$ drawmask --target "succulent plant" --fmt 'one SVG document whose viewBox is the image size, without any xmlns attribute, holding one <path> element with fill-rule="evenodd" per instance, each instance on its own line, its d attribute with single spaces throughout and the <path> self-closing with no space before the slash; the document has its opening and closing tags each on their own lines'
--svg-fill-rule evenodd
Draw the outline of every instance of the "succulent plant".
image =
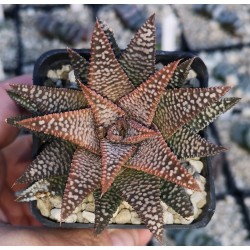
<svg viewBox="0 0 250 250">
<path fill-rule="evenodd" d="M 122 51 L 118 48 L 111 30 L 104 22 L 96 21 L 92 37 L 90 63 L 72 49 L 68 49 L 69 56 L 78 85 L 78 90 L 39 86 L 11 85 L 12 89 L 7 92 L 18 103 L 31 112 L 30 116 L 9 118 L 6 120 L 12 125 L 28 129 L 40 137 L 43 144 L 41 151 L 25 172 L 15 183 L 33 183 L 29 188 L 23 191 L 17 201 L 29 201 L 36 198 L 37 193 L 47 193 L 63 195 L 61 219 L 63 222 L 90 193 L 95 193 L 95 230 L 98 234 L 106 227 L 123 199 L 130 204 L 157 239 L 161 241 L 163 234 L 163 214 L 161 202 L 166 203 L 185 218 L 193 215 L 193 206 L 185 190 L 189 189 L 200 191 L 198 183 L 182 164 L 181 160 L 193 157 L 203 157 L 221 152 L 226 148 L 211 144 L 197 133 L 203 129 L 218 116 L 238 102 L 238 98 L 220 98 L 231 88 L 227 87 L 193 88 L 182 88 L 190 71 L 194 58 L 184 61 L 173 61 L 157 71 L 155 65 L 155 18 L 153 14 L 137 32 L 126 49 Z"/>
</svg>

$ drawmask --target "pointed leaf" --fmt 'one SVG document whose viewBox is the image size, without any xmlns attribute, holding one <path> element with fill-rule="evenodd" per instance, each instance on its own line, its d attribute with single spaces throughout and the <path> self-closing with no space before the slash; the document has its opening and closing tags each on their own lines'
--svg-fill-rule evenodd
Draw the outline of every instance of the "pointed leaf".
<svg viewBox="0 0 250 250">
<path fill-rule="evenodd" d="M 118 46 L 114 37 L 113 31 L 111 29 L 104 21 L 100 20 L 99 19 L 99 23 L 101 28 L 105 34 L 114 53 L 117 59 L 120 56 L 121 52 L 119 47 Z"/>
<path fill-rule="evenodd" d="M 84 57 L 83 57 L 75 51 L 69 48 L 67 48 L 68 53 L 71 63 L 72 66 L 74 71 L 75 78 L 81 81 L 82 82 L 87 82 L 88 66 L 89 66 L 88 63 Z M 78 81 L 77 83 L 79 87 L 80 88 Z"/>
<path fill-rule="evenodd" d="M 59 140 L 53 140 L 51 143 L 47 144 L 40 154 L 32 162 L 28 168 L 21 177 L 17 179 L 16 183 L 28 183 L 52 177 L 66 175 L 68 172 L 75 148 L 75 146 L 67 142 Z"/>
<path fill-rule="evenodd" d="M 20 96 L 24 99 L 26 99 L 36 105 L 36 109 L 40 111 L 43 115 L 44 114 L 67 111 L 81 109 L 87 106 L 87 103 L 81 91 L 68 89 L 58 88 L 54 88 L 42 86 L 30 85 L 32 86 L 26 85 L 19 85 L 11 84 L 12 92 Z"/>
<path fill-rule="evenodd" d="M 124 111 L 112 102 L 98 94 L 84 85 L 80 83 L 81 85 L 82 90 L 90 106 L 96 122 L 98 126 L 102 126 L 106 127 L 113 123 L 116 119 L 125 115 Z"/>
<path fill-rule="evenodd" d="M 183 62 L 179 65 L 177 67 L 167 86 L 167 88 L 178 88 L 182 87 L 182 86 L 185 82 L 188 76 L 189 72 L 191 68 L 191 64 L 192 64 L 195 58 L 196 57 L 189 59 Z"/>
<path fill-rule="evenodd" d="M 21 121 L 27 119 L 36 117 L 33 115 L 25 114 L 21 114 L 23 115 L 20 115 L 13 117 L 6 118 L 5 122 L 20 129 L 23 127 L 18 123 Z M 44 133 L 35 132 L 31 130 L 26 128 L 24 128 L 28 130 L 28 131 L 32 131 L 33 134 L 35 135 L 43 141 L 50 141 L 56 138 L 53 136 L 44 134 Z"/>
<path fill-rule="evenodd" d="M 101 142 L 102 162 L 102 193 L 105 193 L 109 188 L 122 167 L 128 160 L 134 152 L 136 148 L 130 145 L 126 145 L 115 143 L 111 143 L 105 139 L 104 138 Z"/>
<path fill-rule="evenodd" d="M 98 154 L 100 153 L 99 142 L 95 134 L 95 130 L 93 116 L 90 109 L 84 109 L 80 110 L 72 111 L 68 112 L 51 114 L 23 120 L 18 123 L 22 126 L 31 130 L 55 136 L 57 137 L 71 142 L 87 149 L 94 153 Z"/>
<path fill-rule="evenodd" d="M 37 197 L 40 196 L 55 195 L 62 196 L 65 186 L 67 177 L 65 176 L 61 176 L 59 177 L 53 177 L 48 179 L 44 179 L 34 183 L 34 184 L 23 191 L 20 194 L 16 200 L 16 201 L 21 202 L 26 202 L 34 200 L 37 200 Z"/>
<path fill-rule="evenodd" d="M 130 204 L 139 216 L 149 229 L 159 241 L 162 241 L 163 233 L 163 213 L 162 208 L 160 202 L 160 183 L 159 179 L 139 171 L 135 171 L 131 169 L 126 169 L 117 177 L 115 182 L 114 187 L 119 195 Z"/>
<path fill-rule="evenodd" d="M 202 157 L 214 155 L 227 150 L 227 149 L 221 146 L 215 145 L 202 138 L 197 134 L 194 133 L 191 129 L 187 127 L 184 127 L 179 130 L 168 140 L 168 144 L 171 149 L 174 153 L 179 159 L 184 159 L 198 157 Z"/>
<path fill-rule="evenodd" d="M 163 93 L 165 88 L 175 69 L 178 63 L 178 61 L 171 63 L 164 67 L 164 68 L 157 72 L 145 82 L 138 87 L 130 93 L 118 101 L 118 105 L 127 112 L 129 116 L 130 116 L 135 120 L 144 124 L 149 127 L 154 117 L 155 111 Z"/>
<path fill-rule="evenodd" d="M 193 206 L 189 196 L 183 187 L 177 185 L 173 183 L 165 181 L 162 181 L 161 189 L 161 200 L 164 202 L 182 216 L 182 217 L 187 218 L 194 215 Z"/>
<path fill-rule="evenodd" d="M 127 163 L 126 167 L 135 169 L 146 172 L 146 173 L 154 175 L 177 184 L 183 187 L 199 191 L 200 189 L 193 176 L 189 174 L 185 168 L 181 165 L 175 155 L 171 151 L 161 136 L 151 138 L 142 142 L 137 151 L 131 159 Z"/>
<path fill-rule="evenodd" d="M 100 233 L 105 229 L 113 215 L 115 213 L 119 206 L 122 201 L 122 198 L 118 195 L 116 191 L 115 191 L 111 188 L 105 193 L 101 196 L 101 189 L 99 189 L 95 190 L 94 194 L 95 204 L 95 226 L 94 224 L 95 231 L 98 235 Z"/>
<path fill-rule="evenodd" d="M 206 127 L 212 122 L 220 115 L 224 113 L 235 105 L 239 102 L 241 98 L 237 98 L 231 97 L 233 98 L 225 98 L 213 103 L 191 120 L 187 125 L 189 127 L 196 133 L 198 133 L 198 132 Z"/>
<path fill-rule="evenodd" d="M 158 132 L 148 128 L 140 124 L 133 120 L 129 120 L 121 118 L 116 121 L 113 125 L 109 126 L 109 127 L 106 132 L 106 137 L 110 142 L 126 144 L 135 144 L 152 137 L 158 134 Z"/>
<path fill-rule="evenodd" d="M 147 80 L 149 76 L 153 75 L 155 71 L 155 15 L 152 15 L 145 23 L 137 32 L 125 51 L 123 52 L 119 62 L 129 78 L 131 80 L 135 87 L 139 86 L 141 83 Z"/>
<path fill-rule="evenodd" d="M 212 87 L 210 88 L 197 88 L 189 89 L 183 88 L 171 90 L 167 90 L 163 95 L 157 109 L 155 113 L 154 122 L 158 128 L 161 132 L 165 140 L 169 138 L 181 127 L 187 123 L 200 112 L 217 100 L 227 92 L 231 87 Z"/>
<path fill-rule="evenodd" d="M 132 91 L 134 87 L 126 75 L 115 57 L 114 53 L 110 45 L 106 36 L 97 20 L 95 27 L 92 38 L 91 49 L 91 55 L 88 80 L 88 85 L 99 94 L 106 97 L 112 101 L 115 101 L 125 95 Z"/>
<path fill-rule="evenodd" d="M 63 197 L 61 215 L 62 220 L 66 219 L 83 200 L 85 198 L 99 186 L 101 181 L 101 157 L 91 153 L 82 148 L 78 147 L 75 152 L 73 158 L 65 189 Z"/>
<path fill-rule="evenodd" d="M 159 133 L 142 125 L 133 120 L 129 120 L 128 123 L 129 125 L 126 136 L 122 142 L 123 143 L 130 144 L 138 143 L 142 141 L 150 138 L 157 135 Z"/>
<path fill-rule="evenodd" d="M 17 94 L 12 90 L 7 90 L 8 95 L 18 104 L 20 105 L 27 110 L 34 114 L 38 114 L 40 113 L 37 107 L 37 105 L 30 100 L 26 98 L 24 98 L 18 94 Z"/>
</svg>

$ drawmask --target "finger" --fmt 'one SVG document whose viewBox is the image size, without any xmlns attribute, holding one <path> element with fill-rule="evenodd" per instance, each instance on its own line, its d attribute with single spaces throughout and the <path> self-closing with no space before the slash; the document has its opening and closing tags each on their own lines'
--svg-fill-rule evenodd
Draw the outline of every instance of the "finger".
<svg viewBox="0 0 250 250">
<path fill-rule="evenodd" d="M 145 246 L 149 242 L 152 237 L 152 235 L 149 230 L 145 229 L 127 229 L 129 230 L 122 229 L 118 229 L 111 232 L 110 235 L 112 243 L 112 245 L 117 246 Z"/>
<path fill-rule="evenodd" d="M 16 137 L 18 134 L 19 130 L 16 128 L 6 123 L 5 120 L 6 118 L 15 116 L 22 113 L 22 110 L 16 104 L 8 95 L 6 91 L 6 90 L 10 88 L 9 83 L 32 84 L 32 76 L 30 75 L 25 75 L 17 77 L 16 77 L 4 82 L 0 83 L 0 98 L 1 102 L 0 117 L 0 149 L 11 143 Z"/>
<path fill-rule="evenodd" d="M 10 224 L 15 225 L 25 226 L 29 225 L 29 222 L 26 216 L 22 207 L 22 204 L 20 203 L 15 202 L 15 197 L 12 190 L 11 190 L 5 185 L 1 193 L 0 200 L 0 206 L 4 213 L 7 219 Z"/>
<path fill-rule="evenodd" d="M 13 142 L 2 150 L 2 155 L 4 159 L 5 167 L 7 173 L 6 174 L 6 179 L 9 186 L 11 187 L 16 180 L 23 174 L 32 160 L 32 136 L 30 135 L 21 135 Z M 13 153 L 14 155 L 16 157 L 13 157 Z"/>
</svg>

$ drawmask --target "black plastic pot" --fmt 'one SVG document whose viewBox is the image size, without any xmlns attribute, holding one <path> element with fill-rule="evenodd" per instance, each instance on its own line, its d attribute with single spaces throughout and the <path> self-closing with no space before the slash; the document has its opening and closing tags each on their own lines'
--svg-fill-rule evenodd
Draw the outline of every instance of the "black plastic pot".
<svg viewBox="0 0 250 250">
<path fill-rule="evenodd" d="M 211 163 L 209 158 L 203 158 L 204 167 L 201 174 L 206 178 L 206 184 L 205 189 L 207 193 L 207 202 L 198 218 L 188 225 L 178 224 L 169 224 L 165 225 L 165 228 L 172 229 L 187 229 L 203 227 L 210 221 L 215 209 L 215 194 L 213 178 L 211 171 Z M 66 64 L 70 63 L 67 50 L 53 50 L 45 53 L 36 61 L 33 74 L 33 82 L 37 85 L 43 85 L 46 79 L 47 72 L 51 69 L 57 69 Z M 44 225 L 51 227 L 76 228 L 91 228 L 95 224 L 77 223 L 60 223 L 56 222 L 46 217 L 42 216 L 36 205 L 36 200 L 31 203 L 31 209 L 35 217 Z M 170 62 L 180 59 L 186 60 L 195 56 L 194 54 L 183 52 L 174 52 L 156 51 L 156 63 L 160 62 L 165 65 Z M 208 87 L 208 74 L 207 69 L 203 61 L 197 56 L 192 65 L 192 69 L 196 72 L 198 81 L 200 82 L 200 87 Z M 145 228 L 145 225 L 126 224 L 122 225 L 118 224 L 110 224 L 107 228 Z M 41 145 L 38 138 L 34 136 L 33 145 L 33 158 L 39 153 Z M 75 50 L 88 60 L 90 56 L 90 50 Z M 204 138 L 207 138 L 207 132 L 206 130 L 201 133 Z"/>
</svg>

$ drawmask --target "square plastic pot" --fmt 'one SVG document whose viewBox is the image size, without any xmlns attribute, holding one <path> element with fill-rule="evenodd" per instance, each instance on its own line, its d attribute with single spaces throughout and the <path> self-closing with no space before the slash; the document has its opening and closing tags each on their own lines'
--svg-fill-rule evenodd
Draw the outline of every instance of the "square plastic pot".
<svg viewBox="0 0 250 250">
<path fill-rule="evenodd" d="M 204 166 L 201 173 L 206 179 L 205 191 L 208 193 L 206 197 L 207 201 L 206 205 L 202 208 L 202 212 L 197 219 L 195 219 L 192 223 L 187 225 L 181 224 L 166 224 L 164 228 L 171 229 L 189 229 L 205 227 L 211 219 L 215 210 L 215 194 L 213 178 L 211 170 L 211 162 L 209 156 L 202 159 Z M 33 75 L 33 84 L 42 86 L 47 78 L 47 72 L 52 69 L 59 69 L 63 65 L 70 63 L 66 48 L 65 50 L 52 50 L 42 54 L 35 64 Z M 50 227 L 75 228 L 91 228 L 95 225 L 91 223 L 61 223 L 61 224 L 46 217 L 42 216 L 36 205 L 36 201 L 31 201 L 31 209 L 35 217 L 44 225 Z M 161 63 L 165 65 L 173 61 L 180 59 L 186 60 L 195 56 L 195 54 L 183 52 L 174 52 L 156 51 L 156 63 Z M 208 74 L 207 69 L 203 61 L 198 57 L 196 57 L 192 64 L 192 68 L 197 74 L 196 78 L 200 81 L 200 87 L 208 87 Z M 117 224 L 109 224 L 107 228 L 146 228 L 146 225 L 123 224 L 125 225 Z M 33 160 L 42 148 L 39 140 L 35 135 L 33 138 Z M 90 50 L 75 50 L 88 61 L 90 57 Z M 207 138 L 207 132 L 206 129 L 201 133 L 202 138 Z"/>
</svg>

